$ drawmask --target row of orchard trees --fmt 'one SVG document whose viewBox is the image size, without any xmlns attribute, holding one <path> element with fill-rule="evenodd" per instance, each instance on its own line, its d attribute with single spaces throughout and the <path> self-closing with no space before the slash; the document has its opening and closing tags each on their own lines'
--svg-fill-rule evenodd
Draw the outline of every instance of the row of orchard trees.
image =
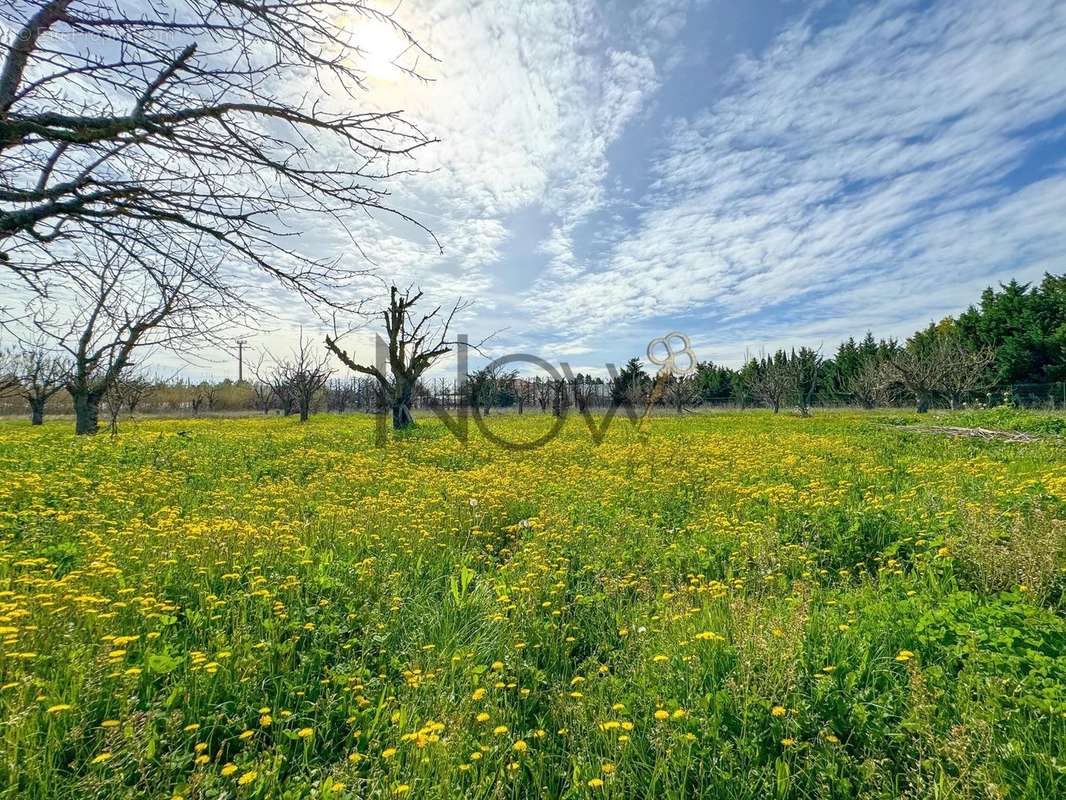
<svg viewBox="0 0 1066 800">
<path fill-rule="evenodd" d="M 1038 285 L 1010 283 L 983 291 L 980 301 L 955 318 L 948 317 L 915 333 L 904 342 L 867 335 L 861 340 L 848 339 L 831 356 L 807 347 L 749 358 L 739 370 L 703 362 L 693 375 L 672 380 L 664 394 L 685 402 L 767 406 L 775 411 L 790 405 L 807 414 L 813 403 L 832 405 L 848 404 L 869 408 L 910 404 L 921 413 L 937 402 L 955 408 L 967 401 L 1000 402 L 1014 384 L 1025 383 L 1051 385 L 1066 382 L 1066 275 L 1047 274 Z M 634 358 L 620 374 L 620 394 L 636 397 L 646 394 L 655 384 Z"/>
<path fill-rule="evenodd" d="M 989 391 L 1007 376 L 1056 378 L 1066 373 L 1066 294 L 1061 277 L 1048 276 L 1035 290 L 1013 283 L 984 295 L 981 308 L 971 308 L 957 320 L 949 318 L 916 333 L 903 343 L 868 336 L 842 343 L 831 358 L 807 347 L 751 358 L 738 370 L 700 361 L 693 373 L 650 376 L 637 359 L 631 359 L 618 374 L 607 380 L 586 375 L 529 378 L 491 364 L 458 380 L 426 378 L 426 370 L 456 343 L 448 339 L 448 328 L 457 307 L 442 317 L 439 307 L 416 318 L 413 311 L 422 294 L 392 290 L 384 316 L 386 337 L 384 362 L 370 366 L 357 363 L 329 336 L 325 349 L 302 336 L 288 358 L 261 357 L 251 382 L 213 384 L 150 380 L 127 367 L 108 382 L 98 396 L 114 427 L 121 411 L 190 412 L 276 411 L 306 420 L 314 410 L 391 410 L 396 428 L 410 424 L 412 410 L 421 407 L 475 407 L 484 415 L 501 406 L 555 412 L 624 405 L 672 407 L 679 412 L 703 404 L 762 405 L 775 411 L 792 405 L 806 416 L 814 403 L 860 405 L 867 408 L 912 403 L 919 412 L 940 401 L 953 408 L 969 400 L 994 400 Z M 4 391 L 24 401 L 35 423 L 42 421 L 46 406 L 77 414 L 87 386 L 76 350 L 59 357 L 43 345 L 24 345 L 0 354 L 0 401 Z M 989 320 L 1005 297 L 1012 305 L 1029 301 L 1041 314 L 1018 314 L 1013 332 Z M 338 378 L 328 359 L 332 351 L 355 375 Z M 65 406 L 52 398 L 61 393 L 69 397 Z"/>
</svg>

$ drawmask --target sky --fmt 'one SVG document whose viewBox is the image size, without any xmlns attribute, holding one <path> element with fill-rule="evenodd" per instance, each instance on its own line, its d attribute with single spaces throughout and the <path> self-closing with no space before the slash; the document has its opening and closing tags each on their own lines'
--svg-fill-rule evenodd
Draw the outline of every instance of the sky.
<svg viewBox="0 0 1066 800">
<path fill-rule="evenodd" d="M 806 344 L 830 353 L 848 336 L 905 336 L 927 323 L 964 310 L 988 284 L 1066 271 L 1066 4 L 1059 0 L 808 2 L 785 0 L 405 0 L 395 16 L 437 60 L 419 59 L 420 82 L 389 62 L 413 66 L 401 40 L 383 24 L 351 21 L 367 65 L 366 107 L 400 109 L 439 142 L 419 154 L 417 173 L 392 184 L 392 203 L 432 228 L 444 252 L 420 231 L 386 216 L 363 220 L 354 233 L 384 280 L 419 285 L 433 302 L 473 301 L 456 326 L 475 340 L 493 332 L 490 354 L 529 353 L 593 373 L 644 353 L 649 340 L 677 330 L 690 336 L 698 358 L 736 366 L 749 354 Z M 279 347 L 303 324 L 306 335 L 319 335 L 314 318 L 278 291 L 270 294 L 278 320 L 251 345 Z M 359 266 L 363 258 L 341 230 L 313 226 L 302 234 L 303 249 Z M 367 352 L 368 333 L 348 340 L 356 352 Z M 232 371 L 224 361 L 208 371 L 222 377 Z"/>
</svg>

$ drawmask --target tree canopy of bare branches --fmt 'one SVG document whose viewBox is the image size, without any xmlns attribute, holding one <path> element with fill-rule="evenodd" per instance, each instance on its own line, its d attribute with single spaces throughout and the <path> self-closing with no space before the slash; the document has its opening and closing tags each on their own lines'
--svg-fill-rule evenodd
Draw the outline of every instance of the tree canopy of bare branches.
<svg viewBox="0 0 1066 800">
<path fill-rule="evenodd" d="M 17 370 L 17 357 L 14 351 L 0 349 L 0 399 L 6 396 L 10 393 L 18 389 L 20 382 Z"/>
<path fill-rule="evenodd" d="M 341 290 L 362 272 L 296 251 L 289 243 L 307 220 L 322 215 L 345 226 L 348 212 L 382 211 L 408 218 L 388 205 L 388 178 L 413 169 L 413 154 L 432 141 L 398 111 L 369 108 L 364 95 L 359 50 L 364 22 L 388 26 L 409 46 L 396 67 L 417 75 L 419 58 L 429 56 L 389 14 L 362 0 L 248 3 L 243 0 L 8 0 L 0 9 L 0 22 L 13 34 L 0 44 L 0 261 L 40 292 L 55 272 L 78 272 L 80 265 L 63 244 L 92 237 L 163 255 L 160 243 L 177 239 L 226 254 L 228 261 L 255 266 L 315 303 L 344 308 Z"/>
<path fill-rule="evenodd" d="M 937 388 L 948 402 L 951 409 L 957 409 L 969 394 L 990 387 L 994 381 L 990 368 L 996 359 L 996 350 L 992 347 L 968 347 L 957 335 L 948 335 L 942 337 L 939 343 L 937 357 L 940 363 L 940 375 Z"/>
<path fill-rule="evenodd" d="M 39 425 L 43 423 L 45 407 L 49 399 L 65 387 L 69 378 L 70 361 L 50 351 L 42 341 L 23 343 L 14 354 L 12 370 L 17 382 L 17 391 L 30 406 L 32 425 Z"/>
<path fill-rule="evenodd" d="M 953 329 L 942 330 L 933 326 L 917 334 L 904 346 L 884 362 L 885 383 L 896 382 L 915 402 L 916 410 L 920 413 L 927 411 L 932 399 L 938 395 L 947 400 L 951 408 L 956 408 L 968 394 L 990 384 L 990 368 L 995 359 L 995 349 L 990 347 L 973 348 L 966 345 Z"/>
<path fill-rule="evenodd" d="M 268 379 L 270 385 L 277 396 L 281 399 L 287 414 L 291 410 L 297 411 L 301 422 L 307 422 L 318 394 L 322 391 L 333 372 L 328 365 L 328 357 L 325 353 L 317 354 L 313 351 L 311 341 L 304 338 L 302 331 L 297 345 L 293 350 L 291 357 L 277 362 Z"/>
<path fill-rule="evenodd" d="M 774 413 L 778 413 L 783 403 L 785 403 L 792 389 L 793 381 L 787 357 L 783 351 L 779 351 L 772 357 L 767 357 L 758 362 L 753 360 L 745 369 L 742 377 L 746 390 L 756 399 L 764 403 L 772 409 Z"/>
<path fill-rule="evenodd" d="M 195 248 L 168 251 L 164 257 L 142 256 L 116 244 L 93 242 L 97 246 L 81 255 L 82 272 L 45 297 L 34 298 L 21 318 L 3 321 L 7 328 L 32 336 L 69 361 L 66 388 L 73 395 L 77 434 L 97 433 L 99 405 L 111 385 L 135 364 L 135 353 L 155 347 L 183 353 L 206 340 L 211 340 L 235 321 L 228 291 L 212 280 L 212 265 L 194 262 Z"/>
<path fill-rule="evenodd" d="M 819 378 L 823 364 L 823 359 L 819 351 L 806 347 L 801 347 L 798 352 L 793 351 L 788 360 L 789 389 L 795 398 L 796 406 L 802 417 L 810 416 L 810 408 L 818 388 Z"/>
<path fill-rule="evenodd" d="M 853 375 L 849 376 L 843 388 L 852 399 L 860 404 L 863 408 L 870 409 L 887 403 L 892 394 L 890 385 L 891 381 L 886 379 L 886 372 L 883 360 L 870 358 Z"/>
<path fill-rule="evenodd" d="M 412 426 L 411 402 L 416 385 L 423 374 L 440 358 L 450 352 L 457 342 L 448 339 L 451 324 L 456 314 L 463 307 L 460 300 L 445 315 L 440 305 L 419 317 L 411 312 L 424 295 L 420 290 L 412 294 L 412 288 L 402 292 L 393 285 L 390 289 L 389 305 L 382 312 L 387 339 L 385 357 L 387 364 L 361 365 L 339 345 L 336 336 L 327 336 L 325 341 L 328 349 L 349 369 L 372 377 L 377 380 L 392 414 L 393 426 L 397 430 Z"/>
</svg>

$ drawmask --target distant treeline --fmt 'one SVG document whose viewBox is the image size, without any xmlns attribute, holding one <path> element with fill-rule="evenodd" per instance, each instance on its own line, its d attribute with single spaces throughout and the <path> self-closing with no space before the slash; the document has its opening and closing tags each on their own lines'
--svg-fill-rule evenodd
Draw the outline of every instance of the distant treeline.
<svg viewBox="0 0 1066 800">
<path fill-rule="evenodd" d="M 808 347 L 756 356 L 737 369 L 700 361 L 690 375 L 654 376 L 638 358 L 630 359 L 612 379 L 579 374 L 563 381 L 543 376 L 531 378 L 487 367 L 460 379 L 419 380 L 411 401 L 414 408 L 476 406 L 486 414 L 497 408 L 551 412 L 626 404 L 675 407 L 678 411 L 697 406 L 796 407 L 803 413 L 815 405 L 893 406 L 914 405 L 921 411 L 936 403 L 953 407 L 966 403 L 988 405 L 1006 403 L 1066 407 L 1066 275 L 1047 275 L 1039 285 L 1011 283 L 983 291 L 980 301 L 958 316 L 935 322 L 902 342 L 868 333 L 861 339 L 848 338 L 829 356 Z M 251 381 L 194 382 L 129 373 L 103 401 L 111 418 L 134 412 L 160 414 L 266 413 L 293 414 L 314 411 L 378 410 L 384 406 L 379 386 L 371 378 L 301 370 L 286 362 L 279 362 L 278 368 Z M 58 362 L 30 359 L 21 388 L 11 380 L 0 398 L 0 413 L 71 414 L 74 408 L 70 393 L 61 390 L 62 370 Z M 43 383 L 55 388 L 35 408 L 32 388 Z M 50 367 L 55 372 L 49 385 L 44 372 Z"/>
</svg>

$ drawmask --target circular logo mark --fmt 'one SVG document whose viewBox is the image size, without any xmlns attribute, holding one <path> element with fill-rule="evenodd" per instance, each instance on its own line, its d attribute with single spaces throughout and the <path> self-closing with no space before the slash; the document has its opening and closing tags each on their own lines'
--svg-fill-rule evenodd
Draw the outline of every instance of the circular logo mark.
<svg viewBox="0 0 1066 800">
<path fill-rule="evenodd" d="M 660 367 L 660 373 L 683 375 L 694 372 L 697 366 L 697 360 L 689 339 L 685 334 L 676 331 L 650 341 L 646 352 L 649 362 Z"/>
</svg>

